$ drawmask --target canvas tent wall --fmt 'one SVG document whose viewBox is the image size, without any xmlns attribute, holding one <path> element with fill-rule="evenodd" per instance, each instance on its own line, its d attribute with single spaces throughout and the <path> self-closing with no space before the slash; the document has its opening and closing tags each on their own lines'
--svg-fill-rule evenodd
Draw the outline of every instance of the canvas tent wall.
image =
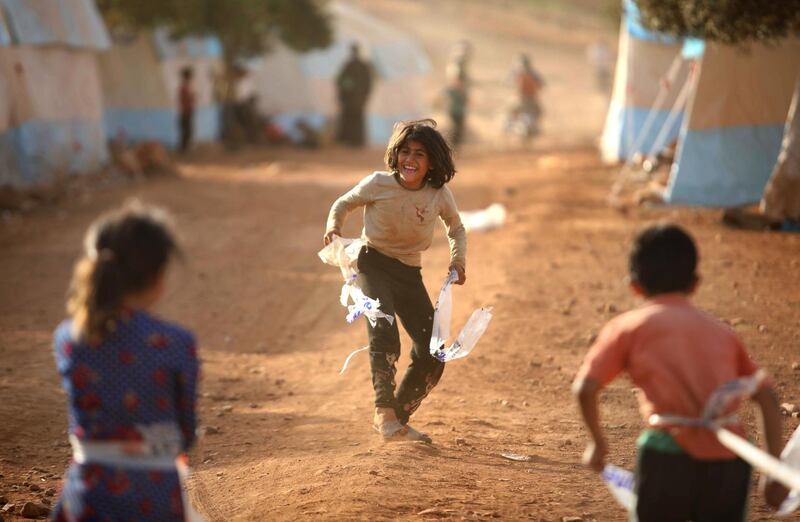
<svg viewBox="0 0 800 522">
<path fill-rule="evenodd" d="M 707 43 L 693 83 L 676 159 L 673 165 L 665 199 L 674 204 L 729 207 L 758 202 L 777 159 L 786 119 L 800 67 L 800 41 L 787 40 L 776 44 L 750 44 L 743 48 Z"/>
<path fill-rule="evenodd" d="M 604 161 L 612 163 L 627 160 L 635 153 L 649 151 L 662 128 L 671 120 L 669 128 L 665 129 L 663 143 L 668 144 L 677 137 L 681 123 L 682 111 L 680 107 L 676 108 L 676 116 L 669 118 L 681 90 L 686 81 L 689 66 L 680 55 L 682 42 L 672 37 L 645 29 L 641 24 L 638 9 L 632 0 L 624 0 L 614 84 L 608 112 L 601 140 L 601 153 Z"/>
<path fill-rule="evenodd" d="M 381 145 L 386 144 L 395 121 L 424 117 L 430 113 L 424 94 L 424 83 L 430 70 L 430 63 L 426 53 L 415 39 L 353 6 L 333 1 L 330 5 L 334 30 L 334 43 L 326 49 L 300 54 L 278 44 L 270 53 L 248 63 L 258 100 L 259 110 L 272 117 L 291 136 L 295 129 L 295 124 L 301 119 L 318 129 L 335 122 L 338 111 L 335 83 L 335 79 L 350 53 L 350 46 L 354 41 L 360 44 L 363 56 L 371 62 L 375 73 L 373 88 L 367 108 L 367 139 L 370 144 Z"/>
<path fill-rule="evenodd" d="M 107 133 L 112 138 L 122 137 L 131 141 L 155 140 L 175 148 L 179 139 L 177 108 L 177 95 L 181 69 L 187 66 L 194 70 L 193 86 L 196 96 L 193 137 L 195 141 L 215 141 L 219 134 L 219 109 L 214 97 L 213 89 L 215 78 L 221 71 L 221 47 L 217 38 L 185 38 L 173 41 L 165 29 L 129 35 L 115 34 L 113 47 L 99 59 L 104 97 L 104 120 Z"/>
<path fill-rule="evenodd" d="M 98 168 L 107 160 L 108 154 L 102 123 L 102 97 L 96 59 L 97 52 L 107 48 L 110 43 L 105 27 L 92 0 L 0 0 L 0 185 L 24 186 L 52 181 L 59 175 L 90 172 Z"/>
</svg>

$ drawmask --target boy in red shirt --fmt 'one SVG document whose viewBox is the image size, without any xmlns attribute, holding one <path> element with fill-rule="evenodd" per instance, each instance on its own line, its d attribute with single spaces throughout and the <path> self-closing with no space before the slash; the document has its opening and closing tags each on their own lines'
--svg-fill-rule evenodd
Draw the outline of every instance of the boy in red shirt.
<svg viewBox="0 0 800 522">
<path fill-rule="evenodd" d="M 698 285 L 696 247 L 691 237 L 676 225 L 658 225 L 644 230 L 636 239 L 629 258 L 631 289 L 646 300 L 643 305 L 610 321 L 602 330 L 579 371 L 574 386 L 583 418 L 592 438 L 584 455 L 584 462 L 595 471 L 603 471 L 607 448 L 599 420 L 598 391 L 625 370 L 638 388 L 640 410 L 646 422 L 654 414 L 699 418 L 710 395 L 722 384 L 738 378 L 755 374 L 758 369 L 733 331 L 719 321 L 694 307 L 688 299 Z M 639 521 L 732 521 L 745 519 L 751 470 L 748 464 L 724 447 L 708 428 L 673 425 L 646 428 L 637 440 L 638 458 L 636 473 L 637 515 Z M 766 381 L 752 397 L 761 410 L 767 451 L 778 459 L 781 451 L 781 420 L 776 396 L 770 384 Z M 773 508 L 778 506 L 788 492 L 780 483 L 767 482 L 765 499 Z M 744 429 L 737 421 L 725 426 L 731 431 L 744 437 Z"/>
</svg>

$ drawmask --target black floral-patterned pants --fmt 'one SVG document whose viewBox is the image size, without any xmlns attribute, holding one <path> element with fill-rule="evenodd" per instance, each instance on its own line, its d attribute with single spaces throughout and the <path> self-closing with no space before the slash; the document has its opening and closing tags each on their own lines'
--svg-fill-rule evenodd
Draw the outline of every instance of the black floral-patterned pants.
<svg viewBox="0 0 800 522">
<path fill-rule="evenodd" d="M 430 355 L 429 348 L 434 310 L 422 280 L 420 268 L 407 265 L 394 258 L 382 254 L 373 248 L 364 246 L 358 256 L 358 284 L 366 296 L 380 300 L 380 310 L 395 317 L 395 322 L 391 325 L 384 319 L 379 319 L 374 327 L 367 321 L 370 360 L 373 386 L 375 391 L 375 406 L 394 408 L 400 421 L 405 424 L 424 399 L 439 381 L 444 370 L 444 364 Z M 395 395 L 396 362 L 400 355 L 400 340 L 397 322 L 398 317 L 412 340 L 411 362 Z"/>
</svg>

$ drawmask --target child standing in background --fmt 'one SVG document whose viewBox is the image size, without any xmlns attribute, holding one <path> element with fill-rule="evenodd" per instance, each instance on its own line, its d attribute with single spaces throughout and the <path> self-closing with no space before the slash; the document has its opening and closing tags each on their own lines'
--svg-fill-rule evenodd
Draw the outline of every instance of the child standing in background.
<svg viewBox="0 0 800 522">
<path fill-rule="evenodd" d="M 639 390 L 640 411 L 647 423 L 653 414 L 699 419 L 710 396 L 720 385 L 741 377 L 754 375 L 758 370 L 742 343 L 728 327 L 693 306 L 688 299 L 698 285 L 696 246 L 691 237 L 676 225 L 660 225 L 646 229 L 637 237 L 629 258 L 630 281 L 633 292 L 647 299 L 643 305 L 612 320 L 603 329 L 580 369 L 574 385 L 583 418 L 592 438 L 584 456 L 585 463 L 594 471 L 603 471 L 607 449 L 599 418 L 598 391 L 625 370 Z M 637 440 L 638 460 L 635 476 L 637 497 L 636 514 L 640 522 L 728 521 L 745 520 L 751 473 L 750 466 L 721 444 L 709 428 L 677 424 L 647 427 Z M 767 451 L 778 459 L 781 451 L 781 422 L 776 394 L 766 381 L 752 397 L 761 411 Z M 765 492 L 766 501 L 775 508 L 788 493 L 779 482 L 768 482 Z M 725 428 L 744 437 L 744 427 L 732 418 Z"/>
<path fill-rule="evenodd" d="M 184 521 L 184 494 L 176 461 L 195 442 L 195 408 L 198 367 L 194 335 L 182 328 L 155 317 L 148 310 L 163 296 L 166 269 L 179 248 L 159 212 L 138 206 L 129 206 L 97 219 L 86 234 L 84 255 L 75 266 L 67 308 L 70 316 L 55 331 L 55 358 L 68 401 L 69 435 L 74 457 L 67 472 L 61 496 L 53 515 L 56 521 L 93 520 L 139 520 Z"/>
<path fill-rule="evenodd" d="M 192 141 L 194 124 L 194 114 L 196 106 L 196 95 L 193 84 L 194 71 L 192 67 L 186 66 L 181 69 L 180 74 L 180 82 L 177 94 L 178 106 L 178 123 L 179 137 L 178 150 L 183 154 L 187 153 L 190 147 Z"/>
<path fill-rule="evenodd" d="M 347 214 L 358 207 L 364 207 L 363 247 L 358 257 L 358 284 L 366 296 L 380 300 L 381 312 L 399 317 L 413 342 L 410 365 L 395 395 L 395 365 L 401 351 L 398 324 L 381 319 L 373 326 L 367 321 L 372 379 L 375 395 L 374 428 L 387 440 L 421 440 L 429 442 L 431 438 L 408 425 L 409 418 L 440 379 L 445 365 L 430 355 L 429 349 L 434 310 L 421 276 L 421 253 L 431 245 L 434 228 L 439 219 L 444 222 L 450 244 L 450 269 L 458 274 L 456 285 L 465 283 L 466 235 L 452 193 L 445 185 L 455 174 L 452 151 L 431 119 L 397 124 L 386 150 L 385 161 L 389 172 L 375 172 L 334 202 L 329 214 L 324 241 L 326 246 L 340 231 Z"/>
</svg>

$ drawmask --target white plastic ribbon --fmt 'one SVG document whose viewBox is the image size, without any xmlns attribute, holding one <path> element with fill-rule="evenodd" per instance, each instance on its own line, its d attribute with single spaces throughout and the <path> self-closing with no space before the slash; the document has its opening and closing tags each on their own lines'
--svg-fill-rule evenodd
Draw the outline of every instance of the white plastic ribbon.
<svg viewBox="0 0 800 522">
<path fill-rule="evenodd" d="M 475 310 L 451 346 L 445 347 L 450 335 L 450 330 L 452 315 L 452 284 L 458 280 L 458 274 L 453 270 L 448 275 L 444 282 L 435 307 L 429 350 L 432 356 L 442 362 L 446 362 L 465 357 L 472 351 L 483 334 L 492 318 L 491 307 L 484 307 Z"/>
<path fill-rule="evenodd" d="M 361 352 L 368 350 L 370 346 L 366 346 L 352 351 L 346 358 L 342 368 L 338 374 L 343 375 L 347 369 L 350 363 L 354 356 Z"/>
</svg>

